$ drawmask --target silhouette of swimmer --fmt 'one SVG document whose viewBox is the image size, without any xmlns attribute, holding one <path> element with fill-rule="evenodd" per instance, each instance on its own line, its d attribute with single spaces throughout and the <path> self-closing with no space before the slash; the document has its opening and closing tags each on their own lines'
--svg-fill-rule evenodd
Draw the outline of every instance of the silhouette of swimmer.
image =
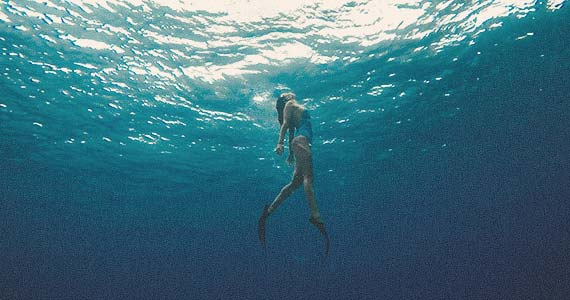
<svg viewBox="0 0 570 300">
<path fill-rule="evenodd" d="M 280 128 L 279 139 L 275 151 L 278 155 L 282 155 L 284 151 L 284 140 L 286 131 L 289 130 L 289 155 L 286 161 L 290 164 L 294 164 L 294 170 L 291 182 L 284 186 L 271 205 L 265 205 L 258 224 L 258 229 L 259 239 L 264 249 L 266 246 L 265 233 L 266 221 L 269 216 L 298 188 L 303 185 L 311 212 L 309 222 L 315 226 L 323 236 L 326 244 L 325 257 L 328 257 L 330 246 L 330 241 L 321 218 L 314 195 L 312 156 L 311 150 L 312 130 L 309 111 L 302 105 L 295 101 L 295 94 L 291 93 L 283 93 L 278 98 L 276 104 L 276 109 L 278 113 L 278 120 L 281 126 Z"/>
</svg>

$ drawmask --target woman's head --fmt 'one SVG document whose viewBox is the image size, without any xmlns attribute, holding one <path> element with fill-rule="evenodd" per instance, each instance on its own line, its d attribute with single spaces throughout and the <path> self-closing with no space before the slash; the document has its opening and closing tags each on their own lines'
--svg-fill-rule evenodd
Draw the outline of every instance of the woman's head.
<svg viewBox="0 0 570 300">
<path fill-rule="evenodd" d="M 278 120 L 281 125 L 283 121 L 284 108 L 287 102 L 296 98 L 295 94 L 290 92 L 286 92 L 288 93 L 284 93 L 279 96 L 276 102 L 276 109 L 278 113 Z"/>
</svg>

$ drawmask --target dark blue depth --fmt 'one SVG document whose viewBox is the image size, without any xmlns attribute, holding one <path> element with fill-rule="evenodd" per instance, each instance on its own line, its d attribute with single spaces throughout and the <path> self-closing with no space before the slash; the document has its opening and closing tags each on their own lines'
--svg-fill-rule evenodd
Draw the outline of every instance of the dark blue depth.
<svg viewBox="0 0 570 300">
<path fill-rule="evenodd" d="M 322 99 L 334 95 L 356 99 L 356 104 L 327 102 L 312 111 L 316 177 L 316 195 L 332 241 L 331 255 L 326 263 L 321 262 L 324 244 L 319 234 L 308 222 L 309 210 L 300 190 L 268 221 L 268 251 L 263 253 L 256 236 L 257 217 L 290 177 L 291 170 L 270 152 L 278 136 L 273 111 L 267 114 L 263 130 L 248 123 L 232 123 L 234 129 L 222 126 L 196 132 L 197 123 L 176 130 L 205 140 L 204 151 L 181 147 L 161 155 L 161 146 L 106 143 L 99 137 L 127 135 L 128 118 L 108 121 L 113 109 L 107 106 L 92 106 L 106 117 L 100 121 L 89 118 L 80 99 L 65 105 L 34 106 L 24 97 L 28 95 L 6 76 L 0 79 L 0 103 L 10 104 L 0 111 L 0 299 L 565 299 L 570 293 L 570 201 L 570 44 L 569 9 L 565 7 L 553 13 L 539 9 L 525 18 L 505 17 L 502 27 L 482 34 L 472 46 L 462 45 L 432 57 L 401 64 L 387 64 L 384 57 L 346 67 L 337 77 L 288 72 L 268 81 L 287 84 L 302 98 Z M 394 80 L 407 89 L 407 96 L 399 105 L 367 95 L 365 88 L 349 88 L 371 70 L 397 74 Z M 202 105 L 227 111 L 247 109 L 246 94 L 225 103 L 209 99 Z M 2 25 L 0 48 L 22 43 L 33 49 L 34 44 Z M 22 80 L 32 77 L 48 82 L 51 77 L 2 58 L 1 68 L 23 68 Z M 140 108 L 137 123 L 156 113 L 185 114 L 175 107 Z M 93 139 L 66 152 L 62 146 L 68 137 L 80 137 L 86 130 Z M 419 45 L 385 45 L 377 51 L 397 51 Z M 356 110 L 375 109 L 386 107 L 385 113 L 357 114 Z M 71 75 L 68 84 L 80 87 L 89 83 Z M 61 97 L 60 86 L 53 86 L 46 97 Z M 233 145 L 257 146 L 241 153 L 231 149 Z M 349 127 L 334 120 L 350 118 Z M 535 35 L 515 40 L 529 31 Z M 214 144 L 219 151 L 207 151 Z M 430 36 L 419 43 L 429 44 Z M 201 90 L 205 99 L 212 96 Z M 444 74 L 442 81 L 432 79 Z"/>
</svg>

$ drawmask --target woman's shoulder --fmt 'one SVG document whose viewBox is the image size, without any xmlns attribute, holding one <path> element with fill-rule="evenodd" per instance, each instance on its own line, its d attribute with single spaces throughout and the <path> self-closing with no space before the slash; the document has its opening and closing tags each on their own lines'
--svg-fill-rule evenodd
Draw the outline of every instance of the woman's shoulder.
<svg viewBox="0 0 570 300">
<path fill-rule="evenodd" d="M 303 105 L 296 102 L 295 102 L 290 101 L 285 104 L 285 108 L 287 108 L 293 110 L 303 110 L 306 108 Z"/>
</svg>

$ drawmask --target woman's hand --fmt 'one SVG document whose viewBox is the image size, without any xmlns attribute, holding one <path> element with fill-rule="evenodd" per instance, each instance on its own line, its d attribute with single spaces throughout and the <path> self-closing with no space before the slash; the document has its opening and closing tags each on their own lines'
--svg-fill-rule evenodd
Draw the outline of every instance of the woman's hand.
<svg viewBox="0 0 570 300">
<path fill-rule="evenodd" d="M 295 155 L 289 154 L 288 159 L 287 157 L 287 161 L 288 165 L 293 165 L 295 161 L 294 156 Z"/>
<path fill-rule="evenodd" d="M 284 151 L 284 147 L 283 144 L 279 143 L 278 143 L 274 151 L 279 155 L 282 155 Z"/>
</svg>

